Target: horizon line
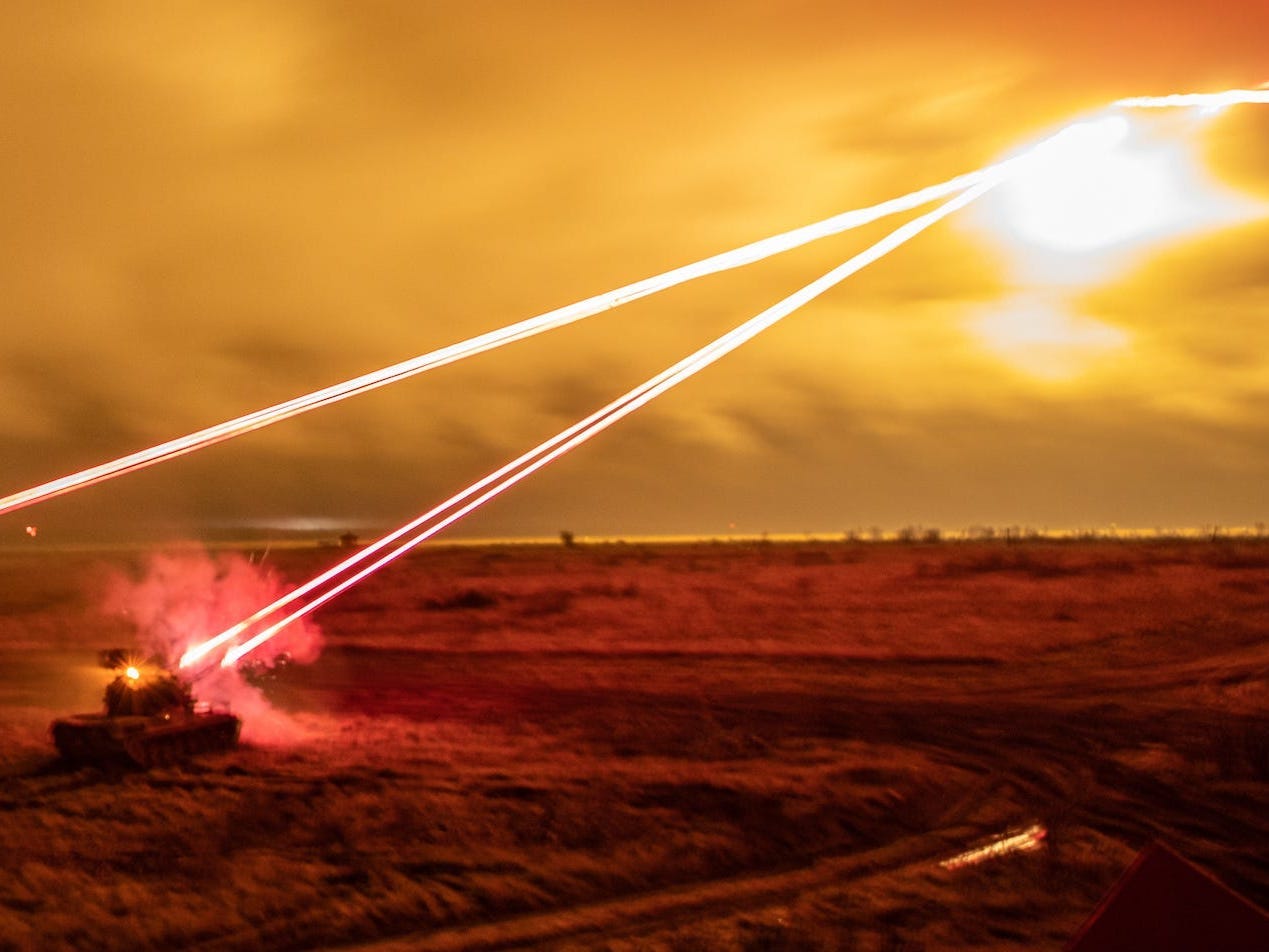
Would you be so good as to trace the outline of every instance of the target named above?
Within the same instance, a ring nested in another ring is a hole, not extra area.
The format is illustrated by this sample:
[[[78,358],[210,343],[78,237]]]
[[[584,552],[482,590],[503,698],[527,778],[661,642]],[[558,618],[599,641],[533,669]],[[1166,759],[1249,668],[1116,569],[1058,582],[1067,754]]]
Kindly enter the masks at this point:
[[[1039,528],[1023,525],[996,526],[986,524],[951,530],[915,524],[896,529],[873,527],[834,531],[686,533],[579,534],[564,530],[552,535],[522,535],[436,538],[419,546],[431,550],[447,548],[633,545],[802,543],[811,544],[929,544],[963,542],[1269,540],[1269,526],[1264,522],[1238,525],[1126,527],[1116,525],[1049,528]],[[59,552],[198,550],[334,549],[360,547],[359,533],[350,529],[311,529],[241,526],[243,530],[261,533],[252,537],[225,538],[207,537],[156,537],[145,539],[42,541],[38,536],[15,542],[0,543],[0,554]],[[375,535],[375,527],[358,527],[369,535]],[[280,534],[277,538],[267,534],[270,530]]]

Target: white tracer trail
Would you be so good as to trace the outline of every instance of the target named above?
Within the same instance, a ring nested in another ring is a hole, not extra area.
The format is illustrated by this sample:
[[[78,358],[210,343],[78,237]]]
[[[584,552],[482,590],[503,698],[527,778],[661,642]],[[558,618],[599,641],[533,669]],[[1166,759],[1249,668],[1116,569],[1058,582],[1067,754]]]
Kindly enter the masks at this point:
[[[993,174],[992,166],[868,207],[854,210],[737,248],[439,349],[390,366],[39,485],[1,498],[0,515],[246,434],[300,414],[580,320],[701,277],[736,268],[875,221],[886,216],[907,211],[962,190]]]
[[[854,210],[737,248],[448,346],[411,359],[251,413],[0,498],[0,515],[195,451],[312,410],[608,310],[700,277],[736,268],[803,245],[954,194],[1005,170],[1024,154],[866,208]],[[1247,90],[1238,89],[1215,93],[1124,98],[1111,105],[1123,108],[1196,107],[1213,110],[1240,103],[1269,103],[1269,89]]]
[[[1112,104],[1117,107],[1147,109],[1178,108],[1221,109],[1232,105],[1245,104],[1269,104],[1269,87],[1259,89],[1235,89],[1212,93],[1197,93],[1131,97],[1118,100]]]
[[[831,286],[895,248],[925,228],[990,189],[1026,163],[1052,160],[1065,154],[1112,149],[1127,133],[1125,121],[1114,116],[1074,123],[1011,159],[983,169],[977,185],[943,206],[906,224],[844,265],[700,351],[641,385],[586,419],[569,428],[359,552],[217,636],[190,648],[181,659],[182,666],[192,665],[220,647],[232,641],[275,612],[311,592],[434,519],[439,521],[369,567],[339,584],[295,614],[265,630],[231,653],[224,663],[229,664],[269,638],[278,630],[423,541],[586,439],[756,334],[758,329],[745,336],[745,329],[779,311],[776,321],[790,312],[780,310],[791,302],[794,309],[811,298],[800,298],[810,288],[817,288],[810,297],[823,293],[820,283],[831,277]],[[442,520],[440,516],[492,484],[478,499]]]
[[[793,301],[801,307],[801,291],[689,357],[497,470],[411,521],[215,637],[191,647],[181,659],[181,666],[194,664],[221,646],[233,641],[264,619],[378,553],[401,538],[435,520],[488,487],[495,486],[470,505],[403,545],[411,548],[550,460],[563,452],[616,421],[612,414],[625,415],[660,393],[664,383],[692,364],[692,374],[742,342],[738,337],[748,327]],[[1067,155],[1111,150],[1127,133],[1126,123],[1121,117],[1107,116],[1072,124],[1013,158],[985,169],[977,185],[943,206],[908,223],[829,274],[836,283],[897,247],[914,235],[1030,163],[1049,162]],[[370,571],[402,554],[398,551],[375,564]],[[269,630],[275,631],[299,615]]]
[[[281,629],[312,611],[533,473],[724,356],[856,272],[866,267],[994,187],[1004,175],[998,172],[935,209],[903,225],[877,243],[635,389],[587,419],[592,422],[575,425],[521,457],[533,460],[497,479],[487,477],[476,485],[489,486],[478,496],[417,533],[355,573],[349,575],[282,619],[226,653],[221,666],[230,666],[277,634]],[[375,551],[426,523],[433,513],[452,507],[452,503],[473,495],[473,487],[374,544]],[[362,552],[321,575],[321,579],[331,580],[366,558]],[[262,618],[295,600],[300,589],[259,612],[254,618]],[[211,641],[223,645],[222,638],[242,632],[237,626]],[[205,654],[201,645],[192,650]],[[498,472],[509,471],[514,463]]]

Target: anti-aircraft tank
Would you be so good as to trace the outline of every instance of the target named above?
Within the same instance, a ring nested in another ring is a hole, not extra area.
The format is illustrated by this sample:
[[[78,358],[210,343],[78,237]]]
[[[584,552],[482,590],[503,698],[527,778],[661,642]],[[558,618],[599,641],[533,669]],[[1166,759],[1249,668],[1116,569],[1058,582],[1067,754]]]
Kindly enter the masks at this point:
[[[242,720],[227,711],[194,701],[190,686],[166,669],[158,658],[135,664],[120,649],[101,653],[101,665],[119,672],[106,688],[103,712],[72,715],[55,720],[50,727],[54,743],[63,758],[70,763],[108,764],[131,763],[144,768],[174,763],[196,755],[230,749],[237,743]]]

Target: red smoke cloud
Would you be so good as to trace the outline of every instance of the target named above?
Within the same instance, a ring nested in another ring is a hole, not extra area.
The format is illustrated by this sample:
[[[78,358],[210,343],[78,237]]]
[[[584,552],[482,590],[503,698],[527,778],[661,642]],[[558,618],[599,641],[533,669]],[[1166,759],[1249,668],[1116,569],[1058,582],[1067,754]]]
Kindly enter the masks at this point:
[[[198,552],[159,553],[150,556],[136,575],[117,573],[108,582],[103,607],[105,611],[127,617],[136,627],[136,650],[143,656],[158,655],[171,670],[186,649],[228,628],[289,591],[273,569],[235,553],[213,554]],[[227,704],[243,718],[243,738],[257,742],[297,740],[300,730],[290,719],[271,708],[261,692],[244,681],[237,668],[222,669],[214,662],[193,682],[194,697],[216,704]],[[314,662],[321,650],[321,632],[309,618],[293,623],[251,655],[252,660],[270,664],[283,653],[300,664]]]

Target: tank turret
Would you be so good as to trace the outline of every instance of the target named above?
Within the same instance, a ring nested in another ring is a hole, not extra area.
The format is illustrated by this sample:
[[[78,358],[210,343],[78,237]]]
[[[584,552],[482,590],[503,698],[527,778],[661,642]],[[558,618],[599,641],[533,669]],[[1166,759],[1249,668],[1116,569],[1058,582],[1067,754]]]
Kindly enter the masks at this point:
[[[51,726],[53,741],[64,760],[73,763],[131,763],[144,768],[172,763],[200,754],[229,749],[236,745],[242,721],[227,711],[193,701],[190,685],[168,670],[160,658],[152,658],[142,662],[131,660],[123,650],[103,651],[100,664],[116,672],[116,677],[106,687],[103,712],[72,715],[55,720]]]

